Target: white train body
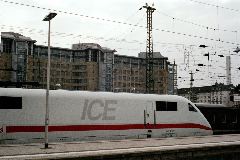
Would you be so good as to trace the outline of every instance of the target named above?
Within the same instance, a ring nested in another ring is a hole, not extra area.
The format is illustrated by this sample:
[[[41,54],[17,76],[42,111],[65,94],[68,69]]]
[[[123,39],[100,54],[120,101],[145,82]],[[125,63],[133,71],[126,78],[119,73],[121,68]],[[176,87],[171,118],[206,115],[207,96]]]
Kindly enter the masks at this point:
[[[49,97],[49,142],[60,141],[72,141],[89,140],[112,139],[140,138],[157,137],[187,136],[206,135],[212,134],[212,129],[208,122],[196,107],[188,100],[179,96],[144,94],[118,93],[102,92],[75,91],[56,90],[51,90]],[[41,89],[27,89],[5,88],[0,88],[0,143],[16,143],[39,142],[43,142],[44,136],[44,130],[46,107],[46,91]]]

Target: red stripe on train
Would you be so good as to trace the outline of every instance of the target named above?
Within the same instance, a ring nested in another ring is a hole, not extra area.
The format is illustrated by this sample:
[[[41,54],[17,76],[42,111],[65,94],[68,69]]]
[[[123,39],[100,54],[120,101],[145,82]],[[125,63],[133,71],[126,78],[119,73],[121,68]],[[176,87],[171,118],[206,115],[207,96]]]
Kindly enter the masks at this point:
[[[140,129],[158,129],[177,128],[197,128],[207,130],[212,130],[212,129],[206,126],[200,124],[188,123],[184,123],[180,124],[155,124],[157,125],[151,124],[147,125],[139,124],[118,124],[114,125],[112,124],[88,125],[74,125],[54,126],[49,126],[49,132],[64,131],[85,131],[104,130],[121,130]],[[26,132],[43,132],[45,131],[45,127],[43,126],[6,126],[6,133]]]

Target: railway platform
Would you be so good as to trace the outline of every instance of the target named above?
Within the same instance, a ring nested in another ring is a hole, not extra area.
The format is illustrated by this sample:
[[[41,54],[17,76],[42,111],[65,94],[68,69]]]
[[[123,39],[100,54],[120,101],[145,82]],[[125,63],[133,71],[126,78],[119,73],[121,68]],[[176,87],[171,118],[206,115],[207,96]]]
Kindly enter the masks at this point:
[[[133,160],[142,158],[143,159],[159,159],[163,160],[168,159],[174,160],[175,159],[188,159],[195,158],[204,159],[200,157],[203,157],[222,154],[225,155],[231,154],[240,159],[240,134],[232,134],[228,135],[217,135],[197,137],[187,137],[165,138],[134,139],[118,140],[101,141],[79,142],[67,142],[49,143],[49,149],[44,149],[44,144],[35,143],[29,144],[0,144],[0,160],[6,159],[11,160],[34,159],[129,159]]]

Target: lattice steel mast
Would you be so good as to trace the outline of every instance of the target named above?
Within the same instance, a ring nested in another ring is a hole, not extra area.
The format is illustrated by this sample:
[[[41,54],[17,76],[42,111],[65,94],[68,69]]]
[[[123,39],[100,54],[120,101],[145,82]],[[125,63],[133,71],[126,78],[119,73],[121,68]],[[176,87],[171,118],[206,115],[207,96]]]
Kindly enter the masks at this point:
[[[153,47],[152,30],[152,15],[154,11],[156,9],[150,6],[146,3],[146,5],[142,7],[147,9],[146,14],[147,12],[147,38],[146,55],[146,93],[154,93],[154,86],[153,69]]]

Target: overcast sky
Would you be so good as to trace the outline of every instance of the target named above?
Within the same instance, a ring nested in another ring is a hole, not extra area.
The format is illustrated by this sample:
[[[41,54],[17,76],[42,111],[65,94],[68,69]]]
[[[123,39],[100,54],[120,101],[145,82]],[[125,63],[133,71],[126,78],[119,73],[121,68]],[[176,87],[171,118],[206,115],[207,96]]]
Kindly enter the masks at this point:
[[[137,56],[139,52],[146,51],[146,13],[145,9],[140,10],[138,9],[147,3],[150,5],[154,4],[156,10],[153,14],[153,34],[154,52],[160,52],[164,56],[169,58],[170,63],[176,60],[178,67],[178,84],[179,88],[185,87],[189,87],[190,72],[194,71],[194,86],[212,85],[216,82],[221,82],[226,83],[226,67],[226,63],[225,56],[230,55],[232,63],[232,81],[235,85],[239,83],[240,71],[236,68],[240,67],[240,52],[235,56],[233,51],[238,45],[240,37],[240,24],[239,20],[240,12],[240,0],[234,0],[154,0],[76,0],[0,0],[0,31],[3,32],[11,31],[20,33],[37,41],[37,44],[43,45],[47,45],[47,37],[48,23],[41,20],[51,11],[59,13],[52,21],[52,34],[51,45],[56,47],[71,48],[71,44],[80,42],[84,43],[88,42],[101,44],[102,47],[106,47],[117,50],[117,54],[132,56]],[[210,52],[210,62],[203,54]],[[210,47],[205,48],[199,48],[200,43]],[[200,63],[206,65],[202,67],[196,66]],[[221,42],[214,41],[219,38]],[[220,7],[213,6],[218,4]],[[224,57],[217,56],[222,54]]]

